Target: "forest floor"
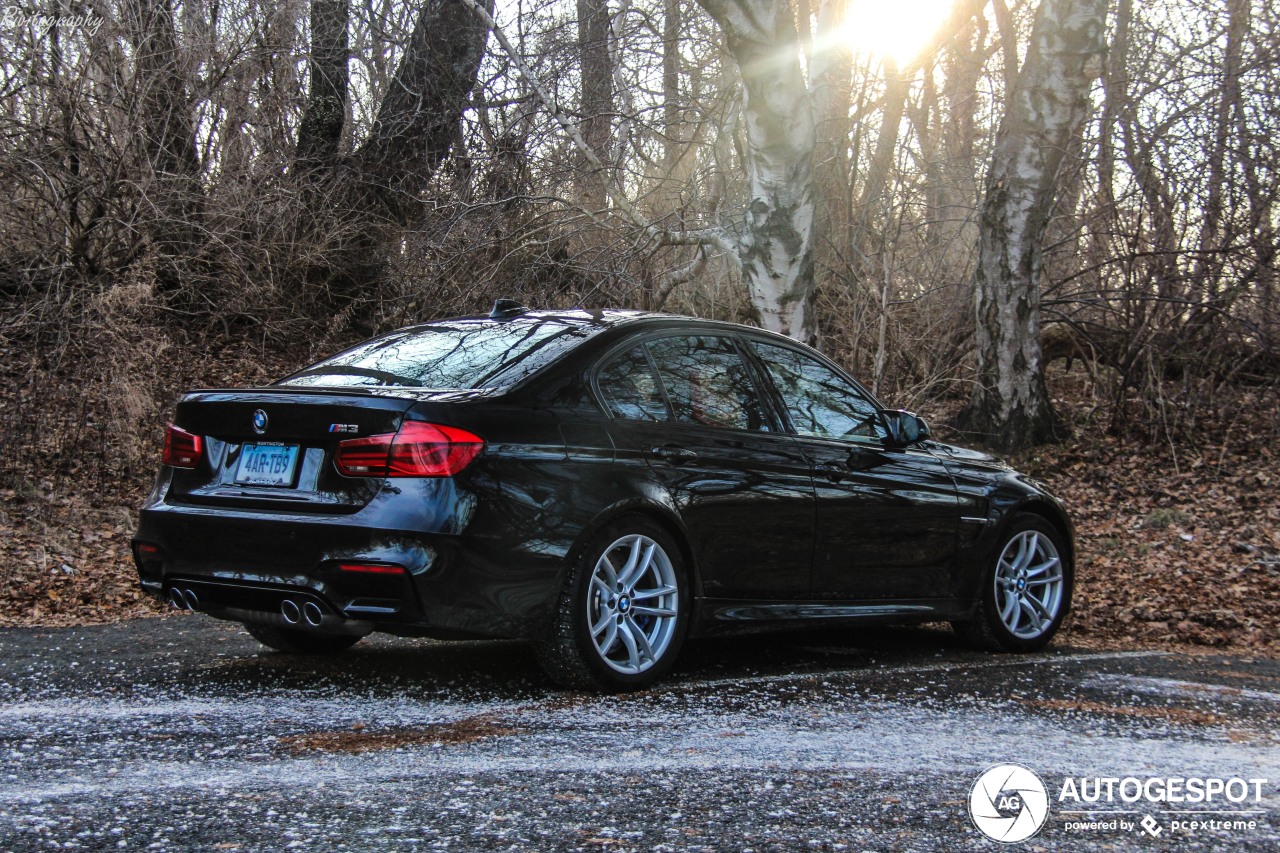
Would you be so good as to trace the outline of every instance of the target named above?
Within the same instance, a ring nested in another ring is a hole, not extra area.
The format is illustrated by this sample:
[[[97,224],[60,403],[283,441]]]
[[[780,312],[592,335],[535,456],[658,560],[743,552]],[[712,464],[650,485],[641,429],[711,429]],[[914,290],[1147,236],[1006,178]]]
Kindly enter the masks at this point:
[[[1071,391],[1077,384],[1063,380],[1055,406],[1075,423],[1073,438],[1062,444],[1041,448],[1010,460],[1022,470],[1048,484],[1072,511],[1078,540],[1078,583],[1066,640],[1076,645],[1101,648],[1163,648],[1232,650],[1280,657],[1280,447],[1272,425],[1280,421],[1274,401],[1197,442],[1152,444],[1116,438],[1088,419],[1089,404]],[[102,623],[165,612],[138,589],[128,542],[152,478],[145,459],[117,475],[70,465],[69,473],[44,475],[37,471],[54,450],[35,451],[11,463],[0,483],[0,626],[60,626]],[[229,347],[206,358],[207,374],[189,377],[188,385],[252,384],[304,362],[306,355]],[[56,400],[58,393],[74,395],[75,388],[20,389],[13,383],[0,383],[0,395],[39,393],[74,413],[74,405]],[[161,422],[152,429],[157,459]],[[0,399],[0,407],[16,409],[16,399]],[[1249,425],[1262,425],[1263,436],[1250,433]]]

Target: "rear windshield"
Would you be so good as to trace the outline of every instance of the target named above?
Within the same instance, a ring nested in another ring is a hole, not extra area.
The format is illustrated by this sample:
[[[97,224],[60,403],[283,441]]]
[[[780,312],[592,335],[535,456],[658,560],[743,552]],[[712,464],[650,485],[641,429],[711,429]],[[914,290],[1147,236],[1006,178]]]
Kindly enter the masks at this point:
[[[368,341],[280,380],[277,384],[295,386],[403,386],[436,389],[500,388],[510,386],[572,349],[605,326],[588,322],[576,312],[564,315],[541,315],[494,322],[486,318],[450,320],[399,331]]]

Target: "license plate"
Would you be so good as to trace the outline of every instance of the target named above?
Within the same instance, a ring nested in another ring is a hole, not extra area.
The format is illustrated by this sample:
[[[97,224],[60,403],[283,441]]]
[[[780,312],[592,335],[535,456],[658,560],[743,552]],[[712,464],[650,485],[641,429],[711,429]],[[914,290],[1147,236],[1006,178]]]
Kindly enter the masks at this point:
[[[293,483],[295,469],[300,447],[296,445],[261,443],[242,445],[234,482],[241,484],[290,487]]]

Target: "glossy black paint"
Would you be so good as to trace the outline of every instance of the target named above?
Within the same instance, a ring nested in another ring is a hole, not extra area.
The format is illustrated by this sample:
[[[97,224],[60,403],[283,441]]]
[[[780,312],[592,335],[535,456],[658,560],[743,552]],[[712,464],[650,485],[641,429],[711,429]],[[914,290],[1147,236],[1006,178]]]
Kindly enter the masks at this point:
[[[327,629],[451,637],[474,636],[534,638],[543,632],[571,564],[598,529],[624,513],[643,513],[666,527],[681,547],[694,594],[692,634],[756,630],[813,620],[910,622],[964,617],[973,611],[979,581],[1004,526],[1015,512],[1036,512],[1058,527],[1071,548],[1071,525],[1060,503],[1041,486],[988,456],[926,440],[902,446],[887,428],[855,441],[797,435],[752,341],[798,346],[759,329],[638,311],[516,313],[491,322],[536,322],[543,317],[584,328],[556,359],[503,388],[447,391],[396,387],[288,387],[194,391],[179,402],[174,423],[205,438],[206,452],[194,471],[163,467],[142,512],[134,551],[144,589],[161,598],[177,583],[205,590],[201,609],[223,618],[282,625],[274,606],[288,593],[313,595],[324,607]],[[749,428],[613,417],[596,381],[599,368],[639,341],[694,334],[716,339],[744,359],[744,392],[758,396],[759,415]],[[406,418],[456,426],[483,437],[486,449],[453,478],[350,478],[337,473],[331,456],[340,439],[395,431]],[[300,444],[303,462],[291,488],[236,485],[233,466],[244,443],[265,440]],[[338,569],[345,560],[403,565],[404,576],[356,576]],[[251,417],[260,408],[269,416],[266,435],[254,434]],[[805,355],[839,370],[806,348]],[[335,423],[355,432],[332,433]]]

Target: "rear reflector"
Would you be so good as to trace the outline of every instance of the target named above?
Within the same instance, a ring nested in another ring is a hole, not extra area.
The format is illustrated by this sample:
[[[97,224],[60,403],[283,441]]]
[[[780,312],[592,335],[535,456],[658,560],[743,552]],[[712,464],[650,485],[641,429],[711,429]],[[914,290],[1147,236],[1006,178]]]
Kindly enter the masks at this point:
[[[390,564],[341,563],[338,567],[341,571],[355,573],[389,575],[402,575],[406,572],[404,566]]]
[[[201,436],[191,434],[171,423],[167,428],[162,453],[162,463],[170,466],[182,468],[195,468],[200,460],[202,449],[202,440]]]
[[[138,543],[136,547],[139,553],[150,556],[154,556],[160,552],[159,546],[149,543]]]
[[[335,456],[335,465],[342,475],[354,477],[450,477],[463,470],[483,449],[485,443],[478,436],[459,428],[416,421],[405,421],[398,432],[340,441]]]

